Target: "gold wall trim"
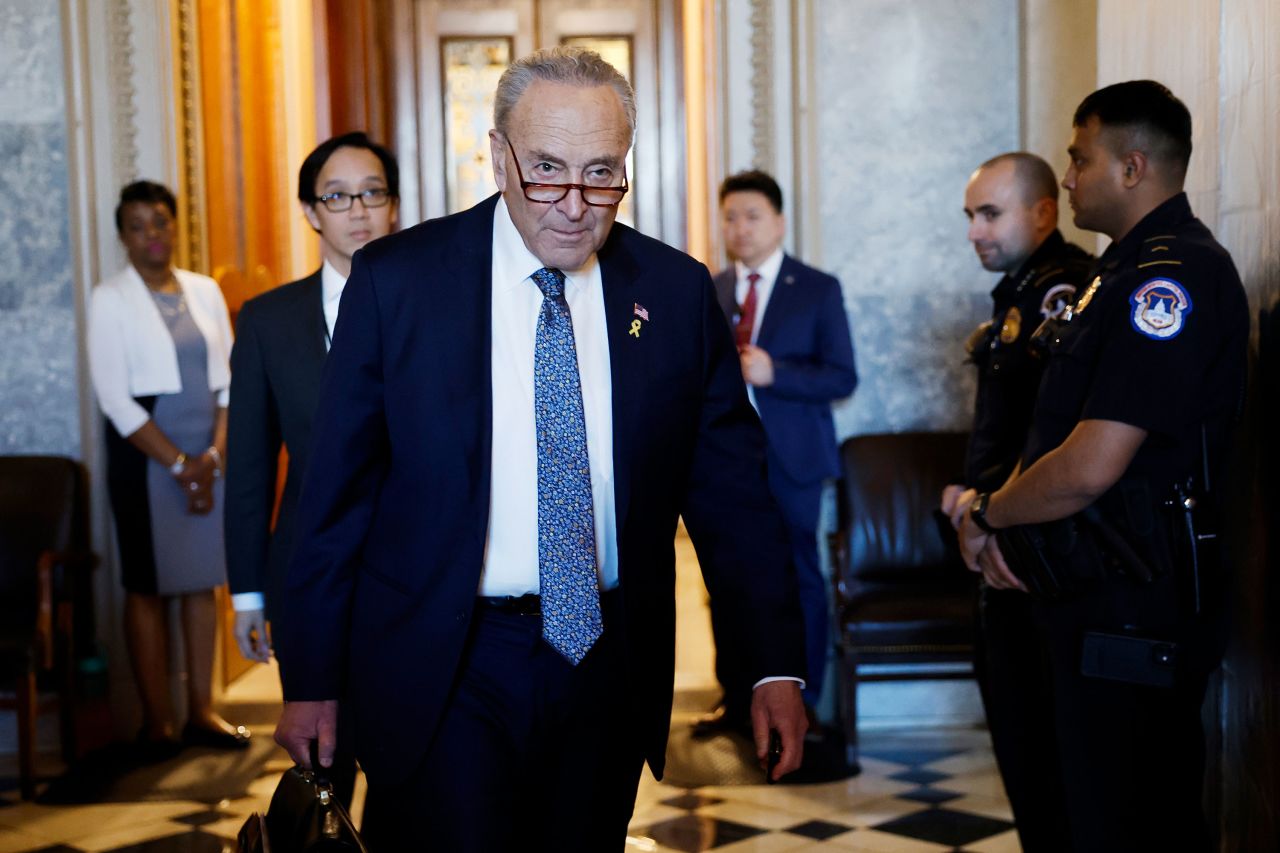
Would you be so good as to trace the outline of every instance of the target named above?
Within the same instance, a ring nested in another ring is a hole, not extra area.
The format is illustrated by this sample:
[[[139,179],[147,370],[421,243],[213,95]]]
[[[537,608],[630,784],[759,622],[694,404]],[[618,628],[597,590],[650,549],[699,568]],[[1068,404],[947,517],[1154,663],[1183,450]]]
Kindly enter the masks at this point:
[[[178,123],[177,131],[181,181],[179,196],[182,209],[180,220],[183,266],[206,273],[209,269],[204,217],[205,207],[200,118],[197,16],[193,0],[177,0],[175,52],[178,75],[177,95]]]

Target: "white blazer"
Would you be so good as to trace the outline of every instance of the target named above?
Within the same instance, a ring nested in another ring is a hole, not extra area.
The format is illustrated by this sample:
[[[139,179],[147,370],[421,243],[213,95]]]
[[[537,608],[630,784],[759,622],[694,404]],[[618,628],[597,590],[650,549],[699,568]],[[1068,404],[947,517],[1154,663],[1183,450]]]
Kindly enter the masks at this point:
[[[91,295],[88,329],[88,353],[91,378],[102,411],[122,436],[131,435],[151,417],[136,401],[135,397],[179,393],[182,389],[177,354],[173,339],[144,281],[131,264],[121,272],[97,284]],[[190,315],[206,342],[209,388],[218,393],[218,406],[228,406],[230,381],[229,356],[232,345],[232,334],[225,300],[217,283],[212,278],[176,268],[174,274],[186,299]]]

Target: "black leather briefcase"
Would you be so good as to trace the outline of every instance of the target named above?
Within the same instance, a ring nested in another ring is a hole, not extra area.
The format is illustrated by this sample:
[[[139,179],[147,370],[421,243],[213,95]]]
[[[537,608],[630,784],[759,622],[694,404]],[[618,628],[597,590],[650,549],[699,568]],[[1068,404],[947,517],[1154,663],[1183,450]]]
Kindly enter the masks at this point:
[[[355,828],[346,809],[334,794],[332,785],[321,770],[313,741],[311,760],[314,771],[297,766],[284,773],[275,791],[265,818],[265,824],[270,853],[369,853]]]

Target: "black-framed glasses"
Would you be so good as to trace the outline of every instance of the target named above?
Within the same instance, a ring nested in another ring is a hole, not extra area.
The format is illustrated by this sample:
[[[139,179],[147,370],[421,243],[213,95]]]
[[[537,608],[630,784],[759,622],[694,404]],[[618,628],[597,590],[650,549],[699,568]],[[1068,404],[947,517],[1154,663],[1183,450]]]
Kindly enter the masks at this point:
[[[357,193],[335,192],[327,193],[318,197],[315,202],[323,204],[328,211],[336,213],[348,211],[352,206],[357,197],[365,209],[379,208],[387,205],[392,197],[390,191],[385,188],[368,188]]]
[[[614,207],[620,204],[629,189],[629,182],[624,169],[623,182],[622,186],[605,187],[572,183],[547,184],[525,181],[519,165],[519,159],[509,138],[508,145],[515,162],[518,178],[526,199],[539,203],[555,203],[564,199],[570,191],[576,189],[580,191],[584,202],[591,206]]]

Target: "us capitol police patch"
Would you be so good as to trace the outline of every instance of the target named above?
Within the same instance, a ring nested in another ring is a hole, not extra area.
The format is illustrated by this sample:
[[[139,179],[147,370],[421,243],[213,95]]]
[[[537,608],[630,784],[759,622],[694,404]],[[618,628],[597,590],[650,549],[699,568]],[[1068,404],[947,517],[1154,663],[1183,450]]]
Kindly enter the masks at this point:
[[[1166,278],[1154,278],[1139,286],[1130,297],[1129,301],[1132,307],[1131,324],[1136,331],[1154,340],[1167,340],[1176,337],[1182,330],[1193,306],[1187,291],[1179,282]]]

